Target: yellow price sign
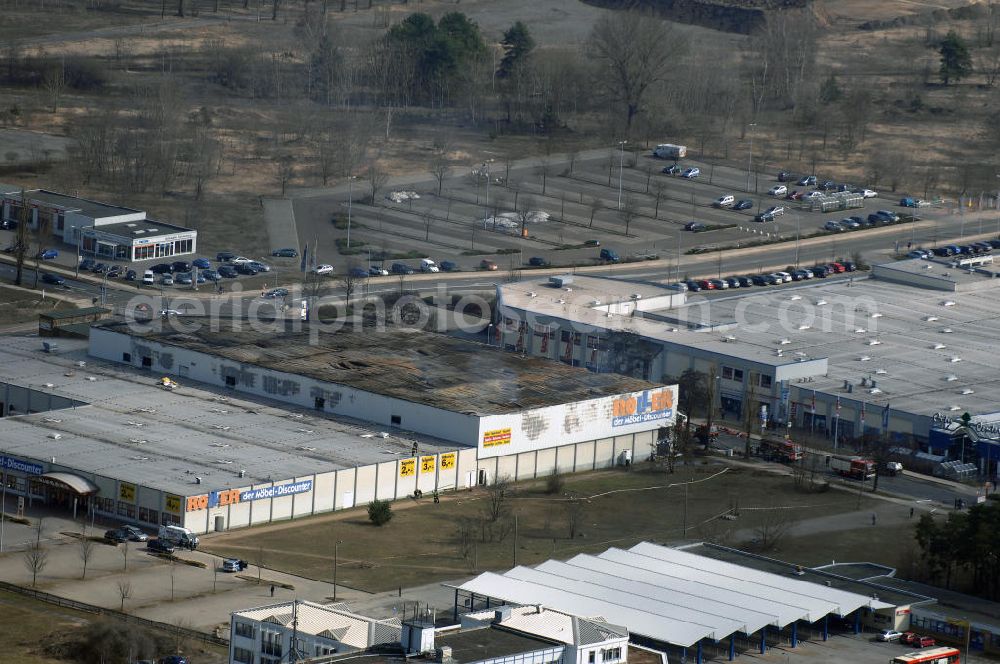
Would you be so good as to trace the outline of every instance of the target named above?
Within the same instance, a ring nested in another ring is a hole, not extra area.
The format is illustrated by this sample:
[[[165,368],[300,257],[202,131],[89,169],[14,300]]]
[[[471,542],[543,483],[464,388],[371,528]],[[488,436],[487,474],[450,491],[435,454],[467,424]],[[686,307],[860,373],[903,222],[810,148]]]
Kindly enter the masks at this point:
[[[181,510],[182,500],[179,496],[167,494],[165,500],[165,510],[172,513],[179,514]]]
[[[436,463],[436,457],[432,455],[430,456],[422,456],[420,459],[420,467],[421,473],[430,473],[434,472]]]
[[[452,452],[453,453],[445,453],[440,456],[440,466],[441,470],[448,470],[454,468],[456,463],[456,453]]]
[[[416,458],[411,458],[409,459],[404,459],[399,461],[399,477],[407,477],[415,475],[416,471]]]
[[[136,491],[136,486],[133,484],[121,482],[119,486],[119,500],[135,503]]]

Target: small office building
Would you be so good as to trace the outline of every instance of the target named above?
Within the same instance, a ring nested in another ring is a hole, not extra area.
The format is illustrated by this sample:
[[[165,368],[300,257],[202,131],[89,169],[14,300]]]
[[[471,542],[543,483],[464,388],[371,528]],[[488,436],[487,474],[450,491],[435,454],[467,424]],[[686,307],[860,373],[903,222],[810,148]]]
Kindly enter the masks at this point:
[[[0,199],[0,219],[20,222],[24,206],[28,207],[27,216],[31,229],[40,229],[55,240],[79,248],[81,254],[114,261],[133,262],[189,254],[196,252],[197,231],[172,224],[151,220],[144,211],[94,201],[40,189],[23,191],[10,191],[9,186]]]

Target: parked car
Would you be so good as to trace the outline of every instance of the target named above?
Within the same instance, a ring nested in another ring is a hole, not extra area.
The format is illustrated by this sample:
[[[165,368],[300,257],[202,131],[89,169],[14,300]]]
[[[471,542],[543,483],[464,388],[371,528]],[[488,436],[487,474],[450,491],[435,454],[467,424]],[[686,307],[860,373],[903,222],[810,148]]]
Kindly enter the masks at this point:
[[[691,280],[684,282],[686,287],[689,292],[699,292],[703,289],[698,282]]]
[[[130,281],[135,281],[138,276],[136,270],[130,269],[125,272],[124,276],[125,280]]]
[[[719,208],[726,208],[733,207],[735,204],[736,198],[732,195],[723,195],[715,200],[712,205]]]
[[[802,199],[803,195],[799,190],[794,190],[789,193],[785,196],[786,200],[790,200],[797,201]]]
[[[154,274],[164,274],[168,273],[172,271],[171,265],[166,263],[162,263],[160,264],[156,264],[149,268]]]
[[[13,230],[17,229],[18,225],[18,220],[0,220],[0,230]]]
[[[807,279],[806,272],[800,269],[798,270],[794,270],[790,273],[793,281],[802,281]]]
[[[740,288],[742,285],[740,281],[737,277],[728,277],[723,279],[729,288]]]
[[[840,264],[843,266],[846,272],[853,272],[857,270],[856,264],[852,261],[842,261]]]
[[[680,292],[687,292],[688,288],[687,284],[683,282],[677,282],[669,284],[666,288]]]
[[[62,276],[54,274],[48,273],[43,273],[40,280],[44,283],[52,285],[65,285],[65,280]]]
[[[297,250],[293,248],[274,249],[271,254],[273,257],[294,258],[300,256]]]
[[[594,239],[587,239],[583,244],[583,246],[588,247],[597,247],[601,246],[600,240]]]
[[[91,271],[96,263],[95,259],[86,258],[79,263],[79,267],[80,271]]]
[[[528,264],[535,267],[546,267],[550,264],[545,258],[536,256],[529,259]]]
[[[218,268],[217,272],[220,276],[224,278],[235,278],[239,275],[234,266],[228,265],[223,265]]]
[[[192,265],[200,269],[207,269],[211,268],[211,262],[206,258],[196,258],[191,261]]]
[[[222,561],[221,570],[224,572],[233,573],[241,571],[240,559],[228,558]]]
[[[684,230],[688,231],[697,232],[706,230],[706,225],[702,223],[698,222],[690,222],[684,225]]]
[[[936,641],[932,637],[926,636],[921,636],[913,641],[912,645],[919,648],[923,648],[932,647],[936,645]]]
[[[97,262],[90,271],[95,274],[100,274],[102,275],[107,272],[108,268],[106,264],[102,262]]]
[[[708,280],[715,290],[725,290],[729,288],[729,284],[725,280],[716,278]]]
[[[851,230],[856,229],[860,227],[860,223],[857,222],[850,218],[845,218],[839,221],[841,226],[847,229]]]
[[[442,271],[449,272],[457,272],[462,270],[459,265],[452,261],[446,261],[443,261],[439,264]]]
[[[207,281],[218,281],[221,277],[219,271],[212,269],[204,270],[199,272],[199,278],[203,278]]]
[[[172,271],[176,273],[180,272],[184,273],[192,271],[192,264],[188,262],[184,261],[176,261],[171,264]]]
[[[269,290],[263,294],[263,298],[273,299],[277,299],[284,298],[288,296],[288,290],[284,288],[274,288]]]
[[[268,264],[257,261],[251,261],[247,264],[258,272],[270,272],[271,268]]]
[[[369,277],[368,272],[364,268],[358,267],[354,267],[349,269],[348,274],[350,277],[363,279]]]
[[[687,179],[692,179],[697,178],[700,174],[700,169],[696,167],[692,167],[685,170],[680,176]]]
[[[228,251],[221,251],[217,253],[216,260],[218,262],[227,262],[231,261],[236,258],[236,254],[232,252]]]
[[[150,286],[155,284],[155,275],[153,271],[148,269],[144,271],[142,282],[143,285],[150,285]]]
[[[414,273],[413,268],[401,263],[394,263],[390,269],[390,273],[398,275],[410,275]]]
[[[715,285],[711,281],[706,279],[707,280],[701,280],[697,282],[702,290],[716,290]]]
[[[845,229],[840,222],[833,220],[829,220],[823,225],[823,229],[828,231],[835,232],[840,232],[845,230]]]
[[[334,266],[329,264],[320,264],[313,269],[314,273],[319,275],[332,273],[334,270]],[[237,265],[237,270],[239,270],[240,265]],[[244,266],[249,268],[249,265]]]
[[[235,256],[228,261],[235,265],[254,262],[251,259],[242,256]]]
[[[751,277],[747,276],[739,276],[737,278],[739,282],[741,288],[752,287],[754,283]]]
[[[792,173],[784,171],[780,171],[777,175],[777,180],[780,182],[787,182],[791,181],[795,179],[795,177]]]
[[[809,200],[819,198],[825,195],[823,192],[816,190],[807,193],[802,196],[802,200]]]
[[[54,259],[58,257],[59,253],[56,249],[43,249],[37,254],[37,258],[44,260],[50,260]]]
[[[813,175],[811,176],[804,176],[798,180],[797,184],[800,186],[816,186],[817,182],[817,177]]]
[[[137,526],[129,524],[130,525],[123,525],[118,529],[125,533],[130,541],[145,542],[149,539],[148,535]]]
[[[830,191],[834,190],[838,187],[837,183],[831,180],[828,180],[823,182],[821,186],[824,191]]]
[[[161,277],[161,284],[165,286],[170,286],[174,285],[174,280],[172,275],[168,274],[163,274]]]
[[[107,277],[113,279],[120,278],[124,273],[124,268],[119,265],[110,265],[107,272]]]
[[[237,263],[233,265],[237,273],[244,275],[253,276],[259,272],[252,264],[252,262],[247,262],[243,263]],[[318,266],[316,270],[316,274],[324,274],[332,271],[332,266],[327,266],[331,269],[320,273],[319,268],[325,266]]]
[[[775,218],[774,215],[766,212],[763,212],[755,215],[754,220],[756,222],[769,222],[774,221]]]
[[[782,216],[785,212],[785,208],[781,206],[772,206],[765,210],[765,214],[769,214],[773,217]]]
[[[676,175],[682,173],[683,171],[682,167],[677,164],[673,164],[666,166],[661,170],[662,173],[670,175]]]
[[[369,268],[369,276],[388,276],[389,272],[379,265],[374,265]]]
[[[599,254],[599,259],[603,261],[608,262],[616,263],[620,261],[620,257],[617,252],[611,249],[607,248],[602,248]]]
[[[770,285],[771,282],[762,275],[755,275],[751,277],[752,284],[758,286],[765,286]]]
[[[434,260],[429,258],[425,258],[420,260],[420,271],[427,273],[438,273],[440,269]]]
[[[827,277],[830,273],[830,269],[825,266],[819,265],[810,268],[816,278],[823,278]]]
[[[156,538],[147,542],[147,550],[157,553],[171,554],[175,552],[176,548],[173,543],[168,540]]]
[[[738,210],[752,209],[754,205],[753,201],[749,199],[740,199],[734,204],[733,209]]]
[[[129,539],[128,535],[122,529],[112,529],[105,532],[104,537],[105,542],[116,544],[127,542]]]
[[[894,630],[885,630],[878,635],[878,640],[880,641],[887,642],[899,640],[903,635],[901,632]]]
[[[899,222],[899,215],[891,211],[887,210],[877,210],[875,214],[882,216],[886,218],[891,222]]]
[[[788,190],[786,186],[782,185],[776,185],[769,190],[769,194],[776,197],[783,196],[787,194]]]

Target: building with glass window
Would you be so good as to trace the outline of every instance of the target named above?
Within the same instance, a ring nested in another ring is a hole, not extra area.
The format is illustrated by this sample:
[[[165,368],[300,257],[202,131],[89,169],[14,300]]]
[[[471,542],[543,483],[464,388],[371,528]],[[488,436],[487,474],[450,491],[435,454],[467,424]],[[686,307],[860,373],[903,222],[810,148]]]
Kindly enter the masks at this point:
[[[69,195],[38,189],[23,192],[17,191],[4,191],[0,200],[0,219],[18,222],[24,213],[23,204],[28,206],[28,221],[32,229],[59,242],[77,247],[81,254],[111,260],[128,262],[150,260],[194,253],[196,249],[197,231],[179,226],[149,219],[146,212],[120,206],[97,202]]]

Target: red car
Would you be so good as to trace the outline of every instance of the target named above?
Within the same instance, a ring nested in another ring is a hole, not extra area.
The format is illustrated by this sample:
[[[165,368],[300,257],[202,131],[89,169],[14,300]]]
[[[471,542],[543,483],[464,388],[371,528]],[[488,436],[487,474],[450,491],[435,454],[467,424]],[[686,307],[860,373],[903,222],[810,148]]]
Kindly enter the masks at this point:
[[[801,200],[803,195],[801,191],[796,190],[789,193],[786,197],[786,199],[791,200]]]
[[[698,282],[703,290],[715,290],[716,286],[712,282],[708,280],[703,280]]]
[[[926,636],[918,636],[912,644],[917,647],[922,648],[932,647],[936,645],[936,641],[932,637]]]
[[[916,640],[920,638],[916,633],[909,631],[903,633],[899,640],[900,643],[907,645],[913,645]]]
[[[846,272],[846,268],[841,263],[834,263],[828,264],[832,270],[837,273],[841,273]]]

